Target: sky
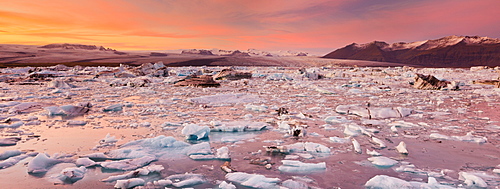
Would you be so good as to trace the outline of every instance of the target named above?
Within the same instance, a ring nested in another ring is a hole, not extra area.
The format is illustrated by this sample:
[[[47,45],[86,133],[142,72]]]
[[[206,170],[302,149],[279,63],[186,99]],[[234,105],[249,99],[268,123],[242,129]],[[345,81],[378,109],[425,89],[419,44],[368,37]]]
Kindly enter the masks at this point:
[[[452,35],[485,36],[500,39],[500,0],[494,0],[11,0],[0,0],[0,43],[9,44],[43,45],[53,43],[77,43],[91,45],[101,45],[119,50],[213,49],[244,50],[252,48],[266,51],[283,50],[303,51],[315,54],[324,54],[352,43],[366,43],[376,40],[390,43],[399,42],[409,42],[440,38]]]

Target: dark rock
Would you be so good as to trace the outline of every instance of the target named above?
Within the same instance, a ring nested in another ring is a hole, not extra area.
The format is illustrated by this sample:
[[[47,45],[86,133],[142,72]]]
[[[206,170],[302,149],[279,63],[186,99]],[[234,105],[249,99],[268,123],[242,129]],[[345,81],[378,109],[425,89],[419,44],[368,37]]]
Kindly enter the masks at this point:
[[[235,71],[231,69],[223,69],[223,70],[212,77],[216,80],[234,80],[245,79],[249,79],[253,76],[252,75],[251,73],[241,72]]]
[[[220,84],[213,80],[213,77],[209,75],[203,75],[199,76],[188,76],[185,78],[176,82],[175,82],[174,86],[183,86],[202,87],[219,87],[220,85]]]
[[[418,75],[415,77],[415,81],[413,85],[414,88],[426,90],[439,90],[447,87],[447,86],[452,83],[448,81],[443,81],[439,80],[433,76],[431,75],[416,74]]]

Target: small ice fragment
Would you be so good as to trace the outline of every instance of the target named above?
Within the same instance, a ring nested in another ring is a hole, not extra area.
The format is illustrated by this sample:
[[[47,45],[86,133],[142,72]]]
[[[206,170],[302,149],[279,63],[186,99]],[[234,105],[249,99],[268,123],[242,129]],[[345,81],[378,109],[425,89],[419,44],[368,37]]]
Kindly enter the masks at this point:
[[[108,106],[103,109],[104,112],[117,111],[122,111],[124,105],[122,104],[116,104]]]
[[[236,172],[232,173],[229,173],[225,175],[226,179],[233,182],[238,183],[244,186],[262,189],[277,189],[281,188],[276,184],[281,181],[280,180],[279,178],[268,178],[263,175],[256,174],[252,174],[241,172]]]
[[[380,146],[378,147],[381,148],[385,148],[386,146],[386,144],[381,140],[375,137],[372,137],[372,141]]]
[[[470,187],[487,188],[488,186],[486,182],[481,178],[476,175],[475,175],[471,173],[463,172],[459,172],[459,180],[463,180],[466,185]]]
[[[231,183],[228,183],[224,181],[223,181],[218,185],[218,189],[236,189],[236,186]]]
[[[47,172],[49,168],[56,164],[64,162],[62,160],[50,158],[44,153],[40,153],[28,163],[28,173],[36,174],[37,173],[43,173]]]
[[[194,124],[186,124],[182,130],[182,134],[186,136],[186,139],[191,140],[198,140],[202,139],[207,138],[210,132],[210,128],[207,126],[201,126]]]
[[[406,143],[405,145],[404,141],[401,141],[397,147],[396,146],[396,151],[397,149],[398,153],[403,154],[408,154],[408,150],[406,148]]]
[[[144,185],[145,183],[146,182],[142,179],[138,178],[130,178],[132,179],[121,180],[117,180],[117,182],[114,187],[115,188],[125,189],[132,188],[136,186]]]
[[[86,167],[82,166],[78,168],[75,167],[71,167],[63,169],[59,175],[53,176],[58,179],[62,182],[69,182],[73,183],[83,178],[86,171]]]
[[[230,161],[229,160],[231,159],[230,156],[228,147],[224,146],[225,147],[222,147],[218,149],[217,149],[215,157],[220,160]]]
[[[16,164],[20,161],[30,156],[31,155],[27,155],[23,154],[24,155],[19,155],[11,157],[8,158],[2,161],[0,161],[0,169],[4,169],[12,166]]]
[[[398,161],[382,156],[378,157],[371,157],[367,159],[370,161],[376,166],[380,168],[389,168],[393,166],[398,163]]]
[[[349,139],[347,138],[333,137],[329,137],[330,141],[336,143],[346,143]]]
[[[309,187],[306,183],[295,181],[291,179],[290,179],[288,180],[287,180],[283,182],[282,181],[282,186],[287,187],[285,188],[296,189],[309,189]]]
[[[165,169],[164,168],[162,165],[150,165],[145,167],[137,169],[138,170],[131,171],[127,173],[119,175],[111,176],[105,179],[101,180],[103,182],[112,182],[116,180],[121,180],[129,178],[141,176],[145,176],[151,173],[158,172],[159,172]]]
[[[69,120],[67,123],[67,125],[72,126],[82,126],[87,124],[87,122],[82,120]]]
[[[20,155],[21,154],[23,153],[19,150],[6,150],[8,151],[4,151],[3,153],[0,153],[0,160],[4,160],[11,157]]]
[[[179,188],[183,188],[196,185],[205,183],[206,181],[204,178],[204,176],[200,174],[191,174],[187,173],[185,174],[181,174],[171,175],[165,178],[167,180],[173,181],[172,182],[173,184],[172,185]]]
[[[377,175],[367,181],[364,186],[368,189],[390,188],[393,189],[409,189],[413,188],[411,184],[408,182],[404,180],[397,178],[392,177],[385,175]]]
[[[359,154],[363,153],[362,152],[361,147],[359,143],[356,139],[352,138],[352,142],[354,149],[355,152]]]
[[[278,169],[283,172],[300,173],[306,173],[310,172],[321,171],[326,169],[326,164],[325,162],[317,163],[304,163],[299,161],[293,160],[282,160],[283,165],[279,166]]]
[[[83,158],[78,158],[76,161],[76,165],[79,166],[90,167],[96,165],[96,162],[87,157]]]
[[[366,149],[366,153],[369,155],[374,156],[380,156],[383,155],[378,152],[374,150],[372,151],[368,149]]]
[[[118,161],[104,162],[100,163],[100,165],[104,168],[108,169],[125,170],[133,170],[146,165],[150,163],[151,162],[156,160],[156,158],[151,156],[144,156],[144,157],[133,159],[127,159]]]

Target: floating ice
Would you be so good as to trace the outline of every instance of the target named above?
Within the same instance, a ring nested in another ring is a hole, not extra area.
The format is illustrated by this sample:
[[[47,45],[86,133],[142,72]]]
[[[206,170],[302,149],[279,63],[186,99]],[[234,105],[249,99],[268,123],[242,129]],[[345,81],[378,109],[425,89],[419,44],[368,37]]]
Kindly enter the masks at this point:
[[[111,112],[122,111],[124,105],[122,104],[116,104],[108,106],[103,109],[104,112]]]
[[[397,152],[401,154],[408,154],[408,150],[406,148],[406,143],[405,145],[404,141],[401,141],[396,148]]]
[[[49,116],[58,115],[66,115],[70,116],[81,115],[86,113],[89,112],[92,105],[89,103],[79,103],[76,105],[66,105],[58,107],[56,106],[45,107],[44,109],[47,111]]]
[[[25,102],[18,104],[14,106],[8,110],[8,113],[22,113],[22,112],[27,110],[31,108],[37,107],[41,107],[42,105],[41,103],[35,102]]]
[[[18,121],[16,122],[15,122],[11,124],[0,124],[0,128],[17,128],[25,124],[24,123],[23,121]]]
[[[51,158],[44,153],[40,153],[28,163],[28,173],[36,174],[39,173],[44,173],[48,171],[53,165],[64,162],[63,160]]]
[[[106,162],[102,162],[98,164],[101,166],[107,169],[126,170],[133,170],[146,165],[150,163],[151,162],[156,160],[156,158],[151,156],[144,156],[144,157],[133,159],[128,159],[116,161]]]
[[[362,152],[361,147],[359,143],[356,139],[352,138],[351,140],[352,140],[353,147],[355,152],[359,154],[363,153]]]
[[[411,114],[412,110],[413,109],[404,108],[400,107],[392,108],[365,107],[361,107],[358,105],[340,105],[336,107],[336,112],[343,114],[348,114],[357,115],[364,118],[382,119],[391,118],[405,117]]]
[[[210,104],[214,105],[219,104],[229,104],[248,103],[257,102],[261,100],[255,95],[242,93],[238,93],[236,94],[221,94],[206,96],[199,97],[190,99],[191,102],[199,103],[204,104]]]
[[[382,156],[378,157],[371,157],[367,159],[370,161],[376,166],[380,168],[389,168],[393,166],[398,163],[398,161]]]
[[[33,153],[35,154],[24,154],[10,157],[2,161],[0,161],[0,169],[4,169],[12,166],[16,164],[20,161],[28,157],[36,155],[38,153]]]
[[[90,167],[96,165],[96,162],[87,157],[83,158],[79,158],[77,159],[75,164],[78,166]]]
[[[443,189],[454,188],[446,185],[442,185],[437,182],[435,178],[431,177],[428,178],[428,183],[414,182],[409,182],[398,178],[392,177],[385,175],[377,175],[372,178],[366,182],[364,186],[368,189],[404,189],[425,188],[430,188]]]
[[[375,137],[373,137],[371,138],[374,143],[379,145],[380,150],[381,148],[385,148],[386,146],[386,144],[381,140]]]
[[[150,165],[145,167],[137,169],[138,170],[131,171],[127,173],[119,175],[111,176],[105,179],[103,179],[100,181],[107,182],[112,182],[118,180],[123,180],[129,178],[141,176],[145,176],[151,173],[157,172],[157,173],[165,169],[164,168],[162,165]]]
[[[60,80],[54,80],[50,81],[47,85],[47,88],[52,88],[65,89],[76,88],[76,86],[68,83],[64,81]]]
[[[378,152],[374,150],[372,151],[368,149],[366,149],[366,153],[369,155],[374,156],[380,156],[383,155]]]
[[[50,176],[53,178],[57,179],[59,180],[54,182],[58,183],[62,183],[67,182],[73,183],[83,178],[86,171],[86,168],[83,166],[79,167],[71,167],[63,169],[60,173],[61,174]]]
[[[234,132],[253,131],[260,131],[266,128],[269,124],[261,122],[253,122],[237,121],[233,121],[235,122],[219,123],[218,123],[211,128],[212,133],[213,132]]]
[[[354,136],[352,137],[358,136],[362,134],[364,134],[368,136],[372,136],[372,134],[363,127],[357,124],[353,123],[347,123],[349,124],[344,124],[344,134],[347,136]]]
[[[263,175],[255,174],[251,174],[240,172],[236,172],[232,173],[229,173],[225,176],[227,180],[249,187],[263,189],[277,189],[281,188],[276,184],[281,181],[280,180],[279,178],[268,178]]]
[[[464,172],[459,172],[459,180],[465,181],[464,182],[465,184],[470,187],[485,188],[489,187],[488,186],[486,182],[483,179],[476,175],[472,173]]]
[[[278,167],[279,170],[283,172],[296,173],[308,173],[313,172],[326,170],[326,164],[325,162],[317,163],[304,163],[299,161],[293,160],[282,160],[282,165]]]
[[[325,122],[329,124],[335,125],[336,124],[351,122],[352,121],[348,120],[344,117],[338,116],[330,116],[326,118],[325,117]]]
[[[331,142],[338,143],[345,143],[349,141],[349,138],[332,137],[329,137],[329,139]]]
[[[137,178],[130,178],[132,179],[121,180],[117,180],[116,185],[115,183],[114,188],[126,189],[135,187],[136,186],[140,186],[145,184],[145,181],[143,179]]]
[[[263,105],[258,105],[248,104],[246,105],[245,106],[245,110],[260,112],[266,112],[268,108],[267,106]]]
[[[231,183],[228,183],[224,181],[223,181],[218,185],[218,189],[236,189],[236,186]]]
[[[0,160],[4,160],[11,157],[20,155],[21,154],[23,153],[19,150],[6,150],[8,151],[4,151],[3,153],[0,153]]]
[[[129,142],[120,146],[120,149],[112,150],[106,154],[113,158],[137,158],[145,156],[152,156],[168,158],[172,158],[177,157],[185,154],[184,150],[190,146],[187,142],[177,141],[174,137],[170,136],[167,137],[163,135],[153,138],[141,139]]]
[[[210,128],[207,126],[201,126],[194,124],[186,124],[182,130],[182,134],[186,136],[186,139],[191,140],[198,140],[202,139],[207,138],[210,132]]]
[[[319,153],[330,153],[330,149],[327,147],[321,144],[310,142],[300,142],[295,144],[287,145],[285,146],[288,152],[292,153],[296,152],[300,152]]]
[[[171,175],[165,178],[165,180],[167,180],[171,181],[173,186],[180,188],[181,188],[198,185],[207,182],[203,175],[199,174],[191,174],[187,173],[185,174],[181,174]]]
[[[69,120],[67,123],[68,126],[82,126],[87,124],[87,122],[82,120]]]
[[[472,142],[480,144],[488,142],[486,137],[474,136],[473,137],[472,132],[468,132],[465,136],[448,136],[436,133],[432,133],[429,137],[432,139],[441,140],[452,140],[468,142]]]

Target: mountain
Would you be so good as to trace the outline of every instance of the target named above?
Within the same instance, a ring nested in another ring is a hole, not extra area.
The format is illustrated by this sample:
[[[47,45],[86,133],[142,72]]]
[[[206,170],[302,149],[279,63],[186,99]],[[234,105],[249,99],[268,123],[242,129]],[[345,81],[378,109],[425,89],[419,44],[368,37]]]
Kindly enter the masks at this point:
[[[409,43],[402,42],[390,44],[379,41],[363,44],[351,44],[327,54],[321,58],[343,59],[364,60],[385,62],[400,63],[423,66],[424,67],[460,67],[483,66],[500,66],[500,39],[475,36],[449,36],[438,39],[421,41]]]

